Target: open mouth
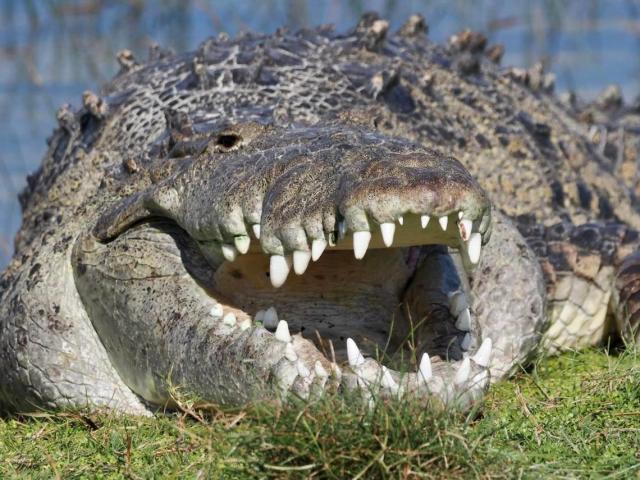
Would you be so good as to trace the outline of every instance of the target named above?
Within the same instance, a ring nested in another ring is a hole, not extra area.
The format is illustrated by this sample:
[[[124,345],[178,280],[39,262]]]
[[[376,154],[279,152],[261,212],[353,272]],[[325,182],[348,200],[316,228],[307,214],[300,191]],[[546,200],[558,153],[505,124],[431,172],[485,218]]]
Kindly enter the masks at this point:
[[[463,391],[482,390],[487,383],[491,341],[484,339],[469,307],[468,273],[479,263],[483,244],[489,239],[491,223],[490,205],[485,193],[459,162],[423,147],[352,126],[321,124],[266,133],[235,151],[203,150],[180,160],[178,172],[126,200],[102,216],[92,233],[104,246],[125,232],[159,218],[172,223],[198,252],[194,269],[185,268],[216,304],[209,313],[232,335],[234,331],[255,332],[259,330],[285,344],[284,357],[289,361],[287,373],[275,373],[276,380],[287,388],[294,382],[305,384],[332,371],[342,387],[367,389],[375,385],[384,394],[423,391],[447,402]]]
[[[361,387],[382,388],[386,393],[427,388],[446,401],[452,400],[461,387],[469,388],[469,382],[481,389],[485,386],[491,353],[491,340],[483,338],[469,306],[467,274],[480,262],[482,235],[478,230],[479,220],[465,219],[462,211],[436,217],[408,213],[398,217],[396,222],[374,223],[368,231],[350,231],[339,221],[337,231],[312,241],[308,251],[295,251],[289,255],[264,255],[259,249],[260,226],[255,224],[249,236],[238,237],[234,244],[201,244],[202,249],[219,248],[219,255],[224,258],[217,266],[213,282],[216,294],[221,295],[229,305],[250,315],[255,323],[263,326],[279,339],[285,341],[297,334],[309,340],[328,361],[356,373],[355,381]],[[226,320],[230,325],[236,321],[231,315]]]

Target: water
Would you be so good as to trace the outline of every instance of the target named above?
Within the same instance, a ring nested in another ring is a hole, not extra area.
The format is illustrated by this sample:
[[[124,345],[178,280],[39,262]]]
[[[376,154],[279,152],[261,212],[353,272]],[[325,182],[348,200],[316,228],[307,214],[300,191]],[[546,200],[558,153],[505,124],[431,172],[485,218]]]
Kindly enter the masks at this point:
[[[515,0],[348,0],[262,0],[253,2],[237,0],[126,0],[114,1],[86,0],[0,0],[0,269],[9,260],[12,250],[11,240],[20,225],[20,209],[16,198],[25,183],[26,174],[36,169],[45,150],[45,140],[55,126],[55,111],[63,102],[79,106],[82,92],[87,89],[96,90],[118,70],[115,54],[126,47],[143,59],[152,41],[178,51],[195,48],[205,37],[224,31],[232,35],[245,30],[270,33],[283,24],[293,29],[325,23],[334,23],[339,31],[352,27],[364,11],[376,10],[396,28],[413,12],[423,13],[429,24],[431,38],[441,42],[465,27],[484,32],[492,42],[502,42],[507,48],[503,64],[527,67],[542,59],[557,76],[557,91],[575,89],[584,97],[591,98],[611,82],[621,85],[626,98],[630,100],[640,93],[640,0],[554,0],[537,1]]]

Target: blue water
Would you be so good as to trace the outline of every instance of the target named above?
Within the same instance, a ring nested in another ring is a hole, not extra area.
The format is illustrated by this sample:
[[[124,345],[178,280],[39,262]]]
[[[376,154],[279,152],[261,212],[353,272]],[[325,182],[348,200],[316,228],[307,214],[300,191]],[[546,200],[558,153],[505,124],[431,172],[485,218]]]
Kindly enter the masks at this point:
[[[422,13],[430,25],[430,38],[441,41],[465,27],[484,32],[492,42],[502,42],[507,48],[503,64],[527,67],[542,59],[557,76],[557,91],[574,89],[587,98],[593,97],[608,84],[617,83],[623,88],[625,98],[630,100],[640,94],[640,0],[547,0],[543,1],[449,0],[348,0],[262,0],[253,2],[236,0],[137,0],[125,1],[75,0],[0,0],[0,268],[9,260],[12,249],[11,240],[20,225],[20,212],[16,197],[23,186],[26,174],[36,169],[45,150],[45,140],[55,125],[55,111],[63,102],[78,106],[83,90],[96,89],[117,71],[116,52],[127,47],[143,59],[151,42],[178,50],[194,49],[205,37],[224,31],[232,35],[247,30],[269,33],[282,24],[293,29],[332,22],[340,30],[350,29],[365,10],[376,10],[390,21],[392,28],[399,27],[412,12]]]

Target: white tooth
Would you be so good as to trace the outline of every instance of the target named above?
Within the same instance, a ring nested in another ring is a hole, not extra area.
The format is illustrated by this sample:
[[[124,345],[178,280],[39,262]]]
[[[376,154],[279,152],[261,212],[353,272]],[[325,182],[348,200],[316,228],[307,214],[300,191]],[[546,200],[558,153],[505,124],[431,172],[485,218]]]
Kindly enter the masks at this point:
[[[421,218],[421,225],[424,230],[427,226],[430,220],[430,216],[428,215],[422,215]]]
[[[291,265],[291,261],[290,257],[286,257],[281,255],[272,255],[270,258],[270,279],[273,287],[278,288],[284,284],[290,271]]]
[[[263,323],[264,324],[265,311],[264,310],[260,310],[256,312],[253,318],[254,318],[254,321]]]
[[[461,347],[464,351],[468,351],[471,344],[472,337],[471,336],[469,333],[466,333],[463,338],[461,342]]]
[[[386,247],[390,247],[393,243],[393,240],[395,232],[395,224],[388,222],[380,224],[383,241]]]
[[[481,250],[481,237],[480,233],[476,232],[471,234],[468,243],[467,247],[468,255],[470,260],[472,264],[477,264],[480,258]]]
[[[236,324],[236,317],[234,313],[232,312],[228,312],[230,313],[225,314],[223,318],[223,323],[226,325],[231,326],[235,326]]]
[[[304,365],[302,361],[298,360],[296,364],[297,369],[300,376],[304,378],[308,377],[311,373],[309,369]]]
[[[354,340],[348,337],[347,342],[347,349],[348,359],[350,366],[355,367],[362,365],[365,361]]]
[[[362,259],[366,253],[371,237],[371,232],[367,231],[357,231],[353,233],[353,245],[354,255],[356,259]]]
[[[322,365],[320,361],[316,361],[314,367],[315,374],[319,377],[327,378],[330,375]]]
[[[466,297],[465,293],[461,291],[457,291],[450,295],[449,300],[449,310],[452,315],[457,318],[463,310],[469,307]]]
[[[244,254],[245,254],[249,251],[250,243],[250,238],[247,236],[236,236],[234,239],[235,248],[237,249],[239,253]]]
[[[448,216],[443,216],[438,219],[439,223],[443,231],[445,231],[447,230],[448,222]]]
[[[275,330],[278,325],[278,317],[276,309],[273,307],[271,307],[265,311],[263,317],[263,323],[265,327],[270,330]]]
[[[336,244],[337,239],[333,232],[328,232],[330,233],[326,233],[325,238],[327,242],[330,247],[334,247]]]
[[[221,250],[223,255],[226,260],[231,262],[235,260],[236,257],[238,252],[234,246],[229,244],[222,244]]]
[[[342,371],[338,365],[334,362],[331,363],[331,368],[333,376],[339,381],[342,379]]]
[[[462,384],[466,382],[470,374],[471,369],[470,360],[468,357],[464,358],[458,370],[455,375],[454,380],[454,384],[458,385]]]
[[[285,343],[291,342],[291,336],[289,332],[288,323],[284,320],[280,320],[277,325],[276,330],[274,334],[276,339],[282,342],[287,342]]]
[[[475,363],[483,367],[488,367],[490,363],[491,356],[492,350],[492,342],[490,338],[485,338],[476,353],[472,358]]]
[[[398,218],[398,222],[402,227],[404,224],[404,220],[403,216],[399,216]]]
[[[397,384],[386,367],[382,365],[382,373],[381,386],[385,388],[392,389],[393,389],[397,388]]]
[[[244,319],[244,320],[240,322],[239,326],[242,331],[244,331],[250,328],[251,326],[251,320],[249,319]]]
[[[461,219],[459,222],[460,227],[460,231],[461,237],[463,241],[467,241],[469,238],[471,234],[472,230],[472,221],[468,219]]]
[[[298,358],[298,357],[291,343],[287,343],[285,347],[285,358],[291,362],[295,362]]]
[[[260,224],[254,224],[252,225],[252,229],[254,236],[257,238],[255,239],[260,239],[261,228]]]
[[[469,308],[465,308],[458,316],[455,325],[458,330],[465,331],[471,331],[471,317]]]
[[[298,275],[302,275],[306,270],[310,261],[311,257],[311,252],[307,251],[302,251],[296,250],[293,254],[293,264],[294,272]]]
[[[216,304],[215,306],[211,308],[210,312],[209,312],[211,316],[216,317],[218,318],[223,316],[223,309],[221,305],[220,304]]]
[[[345,220],[341,220],[338,225],[338,238],[339,240],[344,238],[346,234],[347,230],[347,228]]]
[[[463,215],[463,211],[459,211],[458,214],[458,218],[461,219],[462,219]]]
[[[313,261],[317,261],[320,257],[324,251],[327,245],[327,241],[323,239],[314,239],[312,242],[311,253],[311,257]]]
[[[422,356],[419,367],[419,371],[424,380],[427,381],[432,378],[432,368],[430,359],[428,354],[424,353]]]

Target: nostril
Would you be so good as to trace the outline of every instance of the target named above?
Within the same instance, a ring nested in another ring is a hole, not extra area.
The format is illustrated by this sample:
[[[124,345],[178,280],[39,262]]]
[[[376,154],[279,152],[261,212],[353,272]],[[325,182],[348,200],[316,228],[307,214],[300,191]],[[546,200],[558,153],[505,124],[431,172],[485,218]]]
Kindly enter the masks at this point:
[[[229,151],[233,149],[238,147],[241,143],[242,137],[236,134],[232,133],[225,133],[219,135],[216,139],[215,144],[223,151]]]

